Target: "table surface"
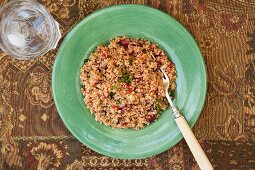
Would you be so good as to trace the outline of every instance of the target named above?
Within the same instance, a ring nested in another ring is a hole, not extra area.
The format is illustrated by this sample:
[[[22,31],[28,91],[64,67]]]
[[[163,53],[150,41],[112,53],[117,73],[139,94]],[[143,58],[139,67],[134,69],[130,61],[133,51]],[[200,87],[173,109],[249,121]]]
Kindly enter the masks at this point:
[[[205,105],[200,117],[193,130],[213,165],[215,169],[255,169],[255,2],[251,0],[175,0],[171,1],[165,0],[58,0],[39,0],[46,7],[60,24],[62,34],[65,36],[71,28],[89,14],[99,9],[116,4],[130,3],[143,4],[157,8],[169,14],[181,22],[191,33],[198,42],[204,57],[208,73],[208,92]],[[63,124],[57,112],[52,98],[51,79],[52,66],[56,55],[56,50],[52,50],[43,56],[30,61],[21,61],[13,59],[0,50],[0,169],[98,169],[156,169],[161,170],[174,169],[194,170],[199,169],[186,144],[183,140],[174,147],[163,153],[146,159],[130,160],[113,159],[99,154],[89,149],[73,137]],[[7,0],[1,0],[0,6],[7,2]]]

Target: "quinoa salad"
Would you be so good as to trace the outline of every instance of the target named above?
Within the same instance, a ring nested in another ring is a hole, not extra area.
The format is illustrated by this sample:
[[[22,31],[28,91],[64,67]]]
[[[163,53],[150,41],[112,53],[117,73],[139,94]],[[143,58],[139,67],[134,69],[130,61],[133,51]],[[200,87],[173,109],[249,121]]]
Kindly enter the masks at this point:
[[[81,91],[84,97],[84,101],[91,113],[95,116],[95,120],[108,126],[115,128],[132,128],[137,130],[143,128],[158,119],[161,114],[168,106],[168,105],[165,95],[160,68],[165,69],[171,82],[169,90],[171,91],[175,89],[176,72],[174,64],[169,59],[165,52],[157,46],[158,45],[144,39],[140,39],[130,38],[126,36],[113,38],[108,45],[99,45],[96,49],[85,61],[80,71]]]

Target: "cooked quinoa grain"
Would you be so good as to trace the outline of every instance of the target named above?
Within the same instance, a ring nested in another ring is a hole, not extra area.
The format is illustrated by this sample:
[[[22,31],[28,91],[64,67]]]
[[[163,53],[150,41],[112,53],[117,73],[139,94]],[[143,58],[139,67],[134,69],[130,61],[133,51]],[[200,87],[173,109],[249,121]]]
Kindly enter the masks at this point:
[[[95,52],[91,54],[87,62],[82,67],[80,71],[80,77],[82,86],[81,90],[84,97],[84,101],[91,112],[95,117],[96,121],[98,121],[114,128],[129,128],[140,129],[155,121],[168,106],[165,96],[162,80],[162,74],[158,68],[165,68],[171,82],[170,90],[175,90],[175,85],[176,73],[174,65],[168,58],[165,52],[159,48],[157,44],[154,44],[144,39],[132,39],[125,36],[113,38],[107,46],[101,45],[97,47]]]

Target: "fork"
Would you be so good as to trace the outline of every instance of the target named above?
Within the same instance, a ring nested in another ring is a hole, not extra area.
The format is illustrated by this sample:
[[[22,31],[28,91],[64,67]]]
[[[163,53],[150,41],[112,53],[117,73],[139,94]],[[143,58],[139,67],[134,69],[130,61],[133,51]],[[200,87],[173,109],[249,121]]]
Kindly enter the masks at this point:
[[[164,69],[160,68],[160,69],[164,76],[163,77],[163,82],[164,88],[166,95],[166,97],[169,103],[174,115],[175,121],[181,132],[184,138],[200,168],[200,169],[205,170],[213,170],[213,168],[210,162],[205,153],[198,142],[186,120],[180,113],[178,109],[175,106],[168,92],[169,87],[170,83],[170,80]]]

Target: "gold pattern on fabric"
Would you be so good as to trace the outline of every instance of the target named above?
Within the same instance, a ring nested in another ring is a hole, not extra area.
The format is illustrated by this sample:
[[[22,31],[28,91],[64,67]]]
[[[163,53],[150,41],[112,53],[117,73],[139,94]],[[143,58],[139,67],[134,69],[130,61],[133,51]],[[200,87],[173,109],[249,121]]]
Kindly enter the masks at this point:
[[[204,108],[198,121],[193,128],[194,132],[213,165],[215,169],[254,169],[255,165],[255,37],[255,2],[250,0],[165,0],[44,0],[39,0],[59,23],[63,38],[59,41],[62,41],[67,33],[79,22],[85,17],[93,12],[108,6],[119,4],[142,4],[156,8],[172,16],[182,23],[195,38],[201,50],[207,67],[208,79],[208,91]],[[52,50],[44,55],[32,60],[22,61],[13,58],[0,51],[0,169],[64,169],[71,170],[76,169],[97,170],[130,169],[135,170],[146,169],[165,170],[169,169],[180,170],[199,170],[198,166],[195,161],[186,144],[183,140],[172,148],[165,152],[146,159],[124,160],[107,157],[97,153],[83,145],[71,135],[64,125],[58,114],[52,97],[51,80],[52,67],[58,50]],[[0,7],[8,1],[1,0]]]

